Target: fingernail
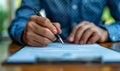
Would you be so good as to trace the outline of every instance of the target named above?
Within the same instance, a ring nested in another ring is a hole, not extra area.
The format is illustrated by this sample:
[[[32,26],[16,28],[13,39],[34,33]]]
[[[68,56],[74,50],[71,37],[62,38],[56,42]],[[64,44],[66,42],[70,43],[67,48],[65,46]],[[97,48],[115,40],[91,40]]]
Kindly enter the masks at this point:
[[[53,30],[54,34],[57,34],[57,30],[55,29]]]

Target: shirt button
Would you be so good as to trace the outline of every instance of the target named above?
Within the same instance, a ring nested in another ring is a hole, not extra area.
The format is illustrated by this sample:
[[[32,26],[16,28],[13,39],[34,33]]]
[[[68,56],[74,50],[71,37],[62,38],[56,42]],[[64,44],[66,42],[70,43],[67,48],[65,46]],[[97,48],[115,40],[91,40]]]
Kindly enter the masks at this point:
[[[117,39],[114,37],[112,37],[112,40],[115,41]]]
[[[72,9],[76,10],[78,7],[77,5],[72,5]]]

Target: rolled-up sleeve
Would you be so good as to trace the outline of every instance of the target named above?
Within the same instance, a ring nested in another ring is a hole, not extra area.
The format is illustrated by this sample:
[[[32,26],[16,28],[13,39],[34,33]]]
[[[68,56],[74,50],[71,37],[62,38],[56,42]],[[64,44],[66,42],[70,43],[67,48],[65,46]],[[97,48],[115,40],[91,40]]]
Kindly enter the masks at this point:
[[[25,28],[30,16],[34,15],[33,8],[38,8],[36,9],[41,10],[42,7],[41,4],[40,0],[22,0],[20,8],[16,11],[15,19],[14,19],[10,25],[9,30],[9,34],[12,40],[18,42],[22,44],[24,44],[21,39],[22,39],[22,35],[24,31]]]

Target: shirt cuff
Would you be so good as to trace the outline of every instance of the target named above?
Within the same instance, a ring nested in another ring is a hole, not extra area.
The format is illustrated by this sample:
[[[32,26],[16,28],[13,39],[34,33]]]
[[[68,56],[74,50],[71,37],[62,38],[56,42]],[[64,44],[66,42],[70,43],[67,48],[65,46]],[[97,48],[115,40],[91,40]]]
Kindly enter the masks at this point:
[[[26,23],[27,22],[23,20],[19,20],[23,22],[18,22],[14,21],[12,22],[9,28],[9,34],[12,40],[19,43],[23,45],[25,45],[25,44],[22,40],[23,33],[26,26],[25,22]]]
[[[108,32],[109,38],[108,39],[113,42],[117,42],[120,41],[120,35],[119,28],[120,26],[118,25],[113,24],[109,25],[102,25],[101,27],[107,30]]]
[[[24,31],[23,27],[18,27],[15,29],[19,31],[15,31],[15,35],[13,36],[15,36],[15,40],[19,42],[20,44],[25,45],[25,44],[22,40],[23,33]]]

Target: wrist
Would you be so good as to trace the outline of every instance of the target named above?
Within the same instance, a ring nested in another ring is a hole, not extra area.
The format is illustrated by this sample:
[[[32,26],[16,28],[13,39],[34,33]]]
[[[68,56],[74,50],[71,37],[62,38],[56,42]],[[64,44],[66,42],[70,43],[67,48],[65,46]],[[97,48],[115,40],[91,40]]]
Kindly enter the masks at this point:
[[[21,40],[20,40],[23,45],[27,44],[24,42],[24,36],[23,38],[24,34],[24,31],[23,31],[21,36]]]
[[[104,32],[104,42],[106,42],[110,40],[109,37],[108,33],[105,29]]]

